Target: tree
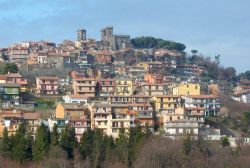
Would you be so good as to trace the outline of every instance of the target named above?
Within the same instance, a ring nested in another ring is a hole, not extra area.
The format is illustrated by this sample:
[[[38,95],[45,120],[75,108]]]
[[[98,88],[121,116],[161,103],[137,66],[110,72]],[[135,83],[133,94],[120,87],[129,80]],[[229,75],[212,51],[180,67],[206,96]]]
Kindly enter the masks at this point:
[[[129,132],[128,147],[128,155],[129,167],[132,167],[133,161],[135,161],[136,157],[138,153],[143,140],[144,140],[145,136],[145,135],[142,131],[140,127],[136,127],[134,128],[130,128]]]
[[[219,66],[220,62],[220,55],[218,55],[216,56],[215,57],[216,62]]]
[[[186,136],[183,143],[183,150],[186,155],[188,155],[190,152],[191,151],[193,142],[192,143],[191,135],[190,134],[186,134]]]
[[[194,55],[196,55],[198,52],[198,50],[194,49],[190,51],[192,52],[191,53]]]
[[[118,158],[124,165],[124,166],[128,166],[128,138],[125,132],[125,129],[124,128],[120,128],[119,130],[119,134],[118,137],[115,142],[116,146],[116,154]]]
[[[6,63],[5,65],[4,63],[3,70],[3,74],[7,74],[8,72],[13,73],[17,73],[18,72],[18,68],[16,64],[12,63]]]
[[[150,103],[151,107],[152,105],[153,111],[153,115],[154,129],[155,132],[158,131],[159,127],[159,123],[157,115],[156,106],[156,101],[154,100],[153,99]]]
[[[101,86],[100,82],[98,80],[95,87],[95,94],[96,98],[98,96],[100,96]]]
[[[157,39],[153,37],[138,37],[136,38],[131,40],[131,43],[134,48],[158,48],[156,49],[162,48],[170,50],[184,51],[186,47],[184,44],[171,41],[169,41],[161,39]]]
[[[68,126],[67,125],[63,131],[62,131],[60,139],[60,146],[67,152],[68,158],[69,159],[73,159],[74,156],[73,152],[74,154],[74,149],[77,145],[77,141],[75,136],[75,132],[74,128],[72,128]]]
[[[58,131],[57,124],[54,124],[53,129],[51,133],[51,143],[53,146],[57,146],[59,142],[59,135]]]
[[[11,156],[13,159],[18,161],[22,163],[24,160],[28,159],[32,159],[30,153],[31,144],[30,139],[27,140],[25,136],[25,126],[22,122],[17,130],[15,135],[11,137],[12,145],[11,152]]]
[[[88,158],[86,157],[89,156],[90,156],[91,152],[92,154],[93,146],[93,140],[94,142],[93,131],[90,129],[88,129],[88,130],[84,132],[81,138],[80,143],[80,152],[84,159]]]
[[[50,133],[47,127],[42,123],[40,127],[38,127],[36,135],[36,137],[33,148],[33,157],[35,161],[39,161],[43,159],[46,155],[49,149],[50,141]]]
[[[221,142],[222,146],[225,147],[230,145],[229,138],[228,137],[224,137]]]
[[[246,71],[246,72],[240,74],[239,77],[241,79],[243,79],[250,80],[250,71]]]
[[[108,136],[106,135],[103,137],[101,149],[101,153],[100,160],[106,162],[104,163],[105,167],[109,167],[112,156],[113,151],[115,148],[115,144],[114,140],[112,136]]]
[[[9,156],[10,154],[11,147],[11,143],[10,139],[8,135],[8,131],[6,127],[5,127],[3,131],[2,138],[0,142],[0,152],[2,155],[3,156]]]

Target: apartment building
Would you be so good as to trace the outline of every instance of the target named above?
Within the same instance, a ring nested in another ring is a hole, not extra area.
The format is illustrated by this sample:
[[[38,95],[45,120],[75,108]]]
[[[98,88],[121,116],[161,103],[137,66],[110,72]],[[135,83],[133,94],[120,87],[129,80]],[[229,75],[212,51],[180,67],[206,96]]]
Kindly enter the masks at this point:
[[[133,87],[132,80],[130,79],[116,79],[116,90],[115,94],[118,95],[132,95],[133,91]]]
[[[20,111],[12,110],[14,111],[8,110],[6,111],[2,111],[0,114],[0,120],[1,118],[0,127],[0,136],[1,136],[5,127],[7,128],[9,135],[14,135],[18,129],[21,123],[23,123],[23,119],[22,112]]]
[[[164,128],[165,133],[164,136],[174,139],[185,136],[188,134],[190,134],[194,137],[197,138],[199,134],[199,130],[201,127],[201,126],[197,121],[193,120],[181,119],[182,120],[177,120],[170,122],[165,123],[163,128]]]
[[[6,106],[13,105],[19,105],[20,103],[20,86],[19,84],[15,84],[9,83],[10,84],[5,83],[1,83],[0,86],[0,97],[2,100],[2,105],[8,105]]]
[[[142,91],[143,95],[150,96],[162,95],[166,93],[166,85],[164,84],[148,84],[144,83],[146,84],[142,84]]]
[[[114,96],[109,96],[109,102],[112,104],[125,104],[140,103],[149,103],[150,101],[151,96],[150,98],[150,96],[138,95],[129,96],[123,95],[112,95]]]
[[[172,112],[179,107],[182,107],[183,105],[182,100],[181,102],[181,97],[176,95],[157,95],[152,98],[153,101],[155,101],[155,106],[157,111],[161,112],[163,111]]]
[[[190,83],[184,83],[186,84],[181,84],[176,87],[173,88],[173,95],[200,95],[200,84]]]
[[[116,87],[115,82],[115,80],[113,79],[99,79],[98,81],[100,84],[100,96],[110,96],[115,94],[115,85]]]
[[[59,89],[58,84],[59,86],[59,78],[57,77],[37,77],[36,80],[36,92],[40,94],[51,95],[55,95],[59,94]]]
[[[216,116],[217,114],[220,110],[220,104],[219,97],[215,95],[191,95],[187,96],[182,96],[182,98],[185,102],[185,108],[204,108],[205,112],[205,116],[210,116],[208,115]]]
[[[103,130],[103,132],[114,137],[114,138],[118,137],[120,128],[124,128],[127,133],[131,127],[135,127],[135,113],[129,110],[129,105],[123,104],[106,104],[102,103],[104,104],[96,104],[94,107],[94,126],[95,128],[99,128]]]
[[[75,95],[79,95],[90,96],[94,97],[95,95],[96,79],[92,78],[86,78],[80,77],[78,78],[74,78],[73,81],[72,85],[73,89]]]
[[[86,130],[91,128],[91,121],[92,117],[90,109],[87,106],[76,103],[59,103],[58,105],[57,103],[55,114],[55,119],[64,119],[66,125],[66,121],[69,126],[74,128],[77,140],[80,141],[80,139],[82,135]]]
[[[26,131],[30,133],[33,138],[35,139],[35,136],[37,132],[37,128],[41,125],[42,121],[40,117],[40,113],[32,112],[24,112],[23,115],[23,119],[26,127]]]

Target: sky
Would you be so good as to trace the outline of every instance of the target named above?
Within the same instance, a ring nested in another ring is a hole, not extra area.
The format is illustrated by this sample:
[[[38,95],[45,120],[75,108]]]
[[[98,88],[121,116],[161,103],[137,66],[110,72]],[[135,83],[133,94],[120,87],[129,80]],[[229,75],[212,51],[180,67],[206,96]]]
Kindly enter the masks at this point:
[[[25,41],[30,41],[47,40],[59,43],[65,39],[76,40],[76,29],[81,28],[86,29],[88,38],[93,38],[100,39],[100,29],[106,26],[114,26],[114,34],[130,34],[132,38],[140,36],[152,36],[183,43],[187,46],[186,53],[195,48],[201,53],[212,58],[220,53],[221,57],[221,63],[225,66],[232,66],[236,68],[239,73],[250,69],[249,57],[250,39],[250,9],[250,0],[39,0],[0,0],[0,48],[9,46],[10,44]]]

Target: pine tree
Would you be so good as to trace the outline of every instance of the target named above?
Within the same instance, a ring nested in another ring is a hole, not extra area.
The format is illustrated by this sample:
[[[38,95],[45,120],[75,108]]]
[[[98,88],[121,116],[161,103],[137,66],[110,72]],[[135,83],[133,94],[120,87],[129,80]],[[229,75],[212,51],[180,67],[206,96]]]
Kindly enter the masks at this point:
[[[58,131],[57,126],[58,125],[54,124],[53,129],[51,135],[51,143],[53,146],[57,146],[59,142],[59,135]]]
[[[43,159],[43,158],[47,153],[49,149],[50,141],[50,133],[47,127],[42,123],[40,127],[38,127],[36,135],[36,137],[33,148],[33,157],[35,161],[39,161]]]
[[[67,154],[69,159],[73,159],[74,155],[73,152],[74,154],[74,149],[77,145],[77,141],[75,136],[75,132],[74,128],[70,128],[69,126],[66,126],[64,130],[62,131],[61,135],[60,144],[62,148],[66,151],[67,151]]]
[[[8,135],[8,131],[6,127],[5,127],[3,131],[2,138],[0,142],[0,152],[2,156],[9,156],[11,148],[11,143],[10,139]]]

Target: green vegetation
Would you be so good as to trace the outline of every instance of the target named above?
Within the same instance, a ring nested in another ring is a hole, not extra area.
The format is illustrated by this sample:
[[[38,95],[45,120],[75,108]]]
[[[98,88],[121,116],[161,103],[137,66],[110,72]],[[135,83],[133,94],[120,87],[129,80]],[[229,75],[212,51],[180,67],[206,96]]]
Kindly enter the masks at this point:
[[[131,40],[131,42],[134,48],[162,48],[170,50],[184,51],[186,47],[184,44],[171,41],[169,41],[161,39],[157,39],[153,37],[146,37],[142,36],[144,37],[139,37]]]
[[[227,137],[225,137],[223,138],[221,143],[223,147],[229,146],[230,145],[229,138]]]
[[[76,140],[73,128],[68,127],[59,135],[54,126],[52,134],[45,125],[41,125],[38,129],[35,142],[29,133],[25,135],[25,126],[22,124],[15,135],[9,138],[7,129],[5,129],[0,142],[0,162],[7,167],[74,167],[109,168],[113,167],[136,168],[151,167],[149,168],[164,167],[195,168],[202,167],[211,167],[218,168],[225,167],[229,168],[240,167],[247,167],[250,163],[249,159],[250,155],[250,151],[248,146],[234,150],[228,147],[229,143],[227,136],[221,142],[211,141],[205,141],[200,137],[196,140],[192,139],[191,135],[187,135],[183,140],[173,140],[159,136],[154,135],[148,136],[139,127],[131,129],[127,134],[124,129],[120,129],[118,138],[114,139],[104,134],[98,129],[90,130],[85,131],[79,143]],[[223,148],[219,148],[222,144]]]
[[[250,80],[250,71],[246,71],[246,72],[240,74],[239,77],[241,79],[243,79]]]
[[[13,73],[17,73],[18,72],[18,68],[16,64],[12,63],[0,63],[0,75],[7,74],[8,72]]]
[[[38,161],[42,160],[44,156],[46,156],[47,153],[49,149],[50,141],[50,133],[47,127],[42,123],[40,127],[37,130],[36,138],[34,142],[33,149],[33,159],[36,161]]]

